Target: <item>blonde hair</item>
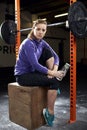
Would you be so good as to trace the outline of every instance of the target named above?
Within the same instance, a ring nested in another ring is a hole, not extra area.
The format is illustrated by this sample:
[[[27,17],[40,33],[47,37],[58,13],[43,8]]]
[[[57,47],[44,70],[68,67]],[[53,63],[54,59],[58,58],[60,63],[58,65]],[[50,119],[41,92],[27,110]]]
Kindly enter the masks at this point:
[[[36,24],[45,24],[47,27],[47,24],[46,20],[40,19],[35,20],[37,21],[33,21],[33,24],[32,29],[28,35],[28,38],[33,39],[34,38],[33,29],[34,28],[38,25]]]

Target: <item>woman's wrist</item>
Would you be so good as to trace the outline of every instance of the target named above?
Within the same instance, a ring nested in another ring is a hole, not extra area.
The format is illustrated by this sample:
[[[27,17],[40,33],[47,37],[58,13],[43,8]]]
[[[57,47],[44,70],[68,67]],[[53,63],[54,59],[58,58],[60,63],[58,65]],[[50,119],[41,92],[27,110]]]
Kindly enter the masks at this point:
[[[53,76],[54,76],[54,71],[52,70],[48,70],[48,73],[46,74]]]
[[[58,69],[58,65],[54,65],[54,66],[53,70],[57,71]]]

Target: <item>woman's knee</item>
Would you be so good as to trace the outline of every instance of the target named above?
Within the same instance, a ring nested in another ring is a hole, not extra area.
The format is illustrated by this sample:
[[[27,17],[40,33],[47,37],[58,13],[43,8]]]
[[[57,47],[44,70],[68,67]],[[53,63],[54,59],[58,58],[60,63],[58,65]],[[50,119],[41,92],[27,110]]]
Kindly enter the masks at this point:
[[[47,69],[48,68],[52,70],[54,66],[54,57],[49,58],[46,62]]]

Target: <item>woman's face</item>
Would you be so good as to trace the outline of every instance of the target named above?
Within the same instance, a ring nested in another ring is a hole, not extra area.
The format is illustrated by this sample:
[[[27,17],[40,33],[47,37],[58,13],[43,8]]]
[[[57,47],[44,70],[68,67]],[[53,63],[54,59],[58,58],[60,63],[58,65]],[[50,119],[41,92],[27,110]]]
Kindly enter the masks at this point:
[[[41,23],[42,24],[37,24],[34,28],[33,30],[34,36],[37,37],[35,38],[39,40],[43,38],[45,35],[47,27],[46,25]]]

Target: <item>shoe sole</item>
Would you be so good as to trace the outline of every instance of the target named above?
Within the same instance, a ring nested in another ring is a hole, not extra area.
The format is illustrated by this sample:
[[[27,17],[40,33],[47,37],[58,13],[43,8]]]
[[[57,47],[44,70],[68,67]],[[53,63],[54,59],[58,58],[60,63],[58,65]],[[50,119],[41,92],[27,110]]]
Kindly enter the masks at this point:
[[[46,119],[45,115],[46,109],[44,107],[43,112],[43,114],[45,121],[47,124],[48,125],[47,119]]]

